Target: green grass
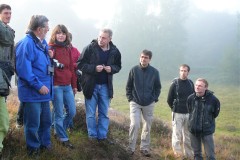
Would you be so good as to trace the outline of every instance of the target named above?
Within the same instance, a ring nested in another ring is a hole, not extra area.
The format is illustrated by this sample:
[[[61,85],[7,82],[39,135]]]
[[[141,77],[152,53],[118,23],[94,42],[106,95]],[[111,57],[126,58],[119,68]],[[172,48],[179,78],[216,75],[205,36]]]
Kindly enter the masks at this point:
[[[219,99],[221,104],[221,108],[220,113],[216,120],[216,130],[215,134],[218,136],[230,136],[234,137],[236,136],[240,136],[240,122],[239,118],[240,112],[240,86],[234,86],[214,85],[210,85],[210,90],[214,91],[215,96]],[[162,86],[163,86],[159,100],[155,107],[154,113],[154,117],[162,120],[168,124],[170,125],[171,121],[171,111],[166,101],[167,101],[167,97],[168,91],[170,84],[167,83],[163,83]],[[111,107],[115,109],[125,113],[129,115],[129,104],[126,98],[125,93],[125,86],[120,84],[116,84],[114,89],[115,89],[114,97],[111,103]]]

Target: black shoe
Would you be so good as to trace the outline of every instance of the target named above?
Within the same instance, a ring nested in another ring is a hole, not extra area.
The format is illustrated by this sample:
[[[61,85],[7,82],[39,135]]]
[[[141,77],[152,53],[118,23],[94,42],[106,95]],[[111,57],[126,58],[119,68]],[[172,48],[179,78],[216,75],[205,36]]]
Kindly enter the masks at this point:
[[[36,159],[40,157],[40,153],[39,149],[28,149],[27,152],[28,156],[32,158]]]
[[[16,124],[16,128],[18,129],[22,128],[23,124],[23,119],[19,117],[17,117]]]
[[[107,145],[112,145],[116,144],[112,141],[106,138],[104,139],[98,139],[98,142],[100,143],[109,144]]]
[[[89,137],[88,140],[90,143],[90,144],[95,145],[98,143],[98,139],[96,138]]]
[[[145,150],[141,150],[140,152],[141,152],[143,156],[148,157],[152,156],[151,155],[149,151]]]
[[[47,146],[44,146],[40,145],[40,152],[46,152],[44,151],[50,152],[52,150],[52,146],[51,145]]]
[[[72,134],[74,130],[74,128],[73,127],[69,127],[68,130],[69,134]]]
[[[63,146],[70,149],[74,149],[74,146],[70,143],[69,139],[68,141],[63,141],[62,144]]]

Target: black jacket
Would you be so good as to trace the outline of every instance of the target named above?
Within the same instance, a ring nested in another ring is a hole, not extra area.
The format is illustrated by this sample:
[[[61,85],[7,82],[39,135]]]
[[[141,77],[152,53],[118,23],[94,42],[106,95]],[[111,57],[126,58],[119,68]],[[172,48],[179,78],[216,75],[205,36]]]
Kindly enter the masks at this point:
[[[100,59],[98,51],[100,47],[99,46],[97,40],[93,40],[89,45],[84,48],[78,61],[77,60],[78,66],[78,70],[79,68],[82,72],[81,83],[84,96],[88,99],[91,99],[94,89],[96,82],[96,75],[97,77],[96,66],[101,64],[100,63]],[[121,68],[121,55],[119,51],[115,45],[111,42],[110,43],[110,50],[108,60],[106,65],[111,66],[111,73],[108,73],[108,83],[109,97],[113,99],[113,86],[112,82],[113,78],[112,79],[113,75],[114,74],[119,72]]]
[[[189,118],[188,127],[190,132],[196,136],[204,136],[212,134],[215,132],[215,119],[218,115],[220,111],[220,103],[218,99],[213,95],[213,92],[207,90],[204,96],[202,97],[197,97],[195,93],[189,96],[187,101],[187,105],[189,112]]]
[[[153,67],[149,65],[148,67],[144,68],[143,69],[140,65],[136,65],[138,66],[133,67],[130,71],[126,87],[126,95],[129,102],[132,101],[136,102],[138,104],[144,106],[146,106],[150,104],[155,101],[156,103],[158,100],[158,98],[160,94],[161,89],[161,85],[160,78],[158,70]]]
[[[172,110],[172,111],[176,113],[180,113],[184,114],[188,113],[187,105],[186,104],[188,96],[194,93],[194,86],[193,82],[189,79],[183,80],[179,78],[175,78],[177,79],[174,79],[169,89],[168,98],[167,97],[167,102],[169,106]]]

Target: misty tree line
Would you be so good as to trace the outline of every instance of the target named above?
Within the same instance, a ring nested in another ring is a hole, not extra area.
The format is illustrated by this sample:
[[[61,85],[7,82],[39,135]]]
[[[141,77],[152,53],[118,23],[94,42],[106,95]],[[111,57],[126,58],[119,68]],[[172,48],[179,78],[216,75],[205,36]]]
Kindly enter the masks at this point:
[[[153,51],[153,58],[151,63],[160,70],[161,75],[161,79],[169,79],[176,77],[178,74],[178,66],[183,63],[191,64],[192,69],[192,73],[198,76],[205,76],[213,79],[215,81],[240,85],[240,53],[240,14],[236,15],[221,14],[212,13],[212,18],[209,13],[204,16],[195,18],[202,21],[206,24],[194,25],[194,20],[190,22],[190,17],[192,13],[197,15],[198,10],[194,13],[191,10],[191,2],[188,0],[132,0],[122,0],[119,4],[119,9],[115,18],[111,21],[110,25],[114,31],[114,42],[121,49],[123,60],[123,68],[122,72],[127,74],[130,68],[138,63],[140,53],[144,48]],[[150,4],[156,8],[158,8],[160,12],[159,14],[148,14]],[[189,35],[189,29],[194,31],[192,33],[198,31],[199,35],[196,37]],[[193,28],[188,28],[191,24]],[[188,27],[186,26],[188,21]]]
[[[165,80],[169,81],[178,75],[178,66],[183,63],[188,63],[191,67],[191,78],[203,77],[215,82],[222,82],[240,85],[240,13],[236,14],[231,14],[219,12],[205,12],[194,7],[193,0],[119,0],[116,9],[116,14],[110,22],[105,23],[113,29],[113,42],[120,50],[122,54],[122,69],[117,77],[126,79],[128,73],[131,67],[139,62],[139,54],[144,49],[150,49],[153,53],[153,58],[150,63],[155,67],[159,69],[161,76],[161,80]],[[43,13],[48,16],[52,24],[62,24],[66,25],[73,35],[73,39],[77,48],[81,51],[83,47],[90,43],[92,39],[97,38],[98,31],[95,27],[96,21],[91,19],[82,20],[78,18],[72,8],[74,0],[58,1],[56,0],[48,1],[46,7],[46,2],[38,0],[38,8],[32,6],[36,5],[36,1],[30,1],[14,15],[12,19],[21,17],[21,21],[27,23],[30,17],[27,17],[24,8],[28,8],[28,13],[35,14]],[[26,24],[17,21],[15,25],[19,28],[26,28]],[[25,29],[21,29],[22,33],[16,32],[19,40],[25,33]],[[160,13],[149,12],[150,5]],[[48,6],[53,6],[57,4],[59,7],[51,7],[51,13]]]

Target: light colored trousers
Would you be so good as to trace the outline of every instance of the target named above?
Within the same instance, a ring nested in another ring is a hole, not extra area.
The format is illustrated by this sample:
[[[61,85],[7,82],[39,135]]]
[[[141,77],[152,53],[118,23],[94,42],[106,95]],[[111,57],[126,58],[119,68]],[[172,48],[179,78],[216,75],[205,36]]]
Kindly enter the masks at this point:
[[[0,152],[2,151],[3,145],[2,143],[4,139],[7,134],[9,126],[9,116],[5,100],[5,97],[1,97],[0,95]]]
[[[142,128],[141,139],[140,150],[145,150],[149,151],[150,149],[150,133],[153,117],[153,111],[155,103],[156,102],[154,102],[147,106],[142,106],[132,101],[130,103],[130,118],[131,124],[130,122],[129,137],[129,149],[134,152],[135,151],[136,143],[138,136],[138,132],[140,127],[141,119],[142,119],[143,126]]]
[[[172,112],[172,125],[173,129],[172,134],[172,146],[174,153],[176,153],[182,155],[183,155],[188,158],[193,158],[193,151],[191,147],[190,134],[189,130],[188,129],[188,122],[189,116],[188,112],[187,114],[176,113]],[[181,146],[182,143],[183,149]]]

